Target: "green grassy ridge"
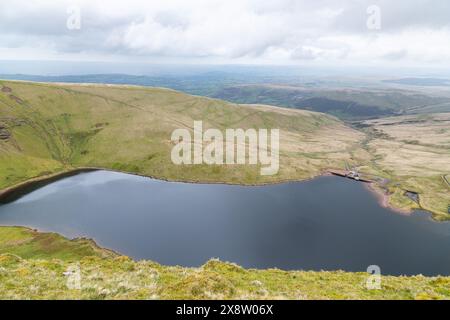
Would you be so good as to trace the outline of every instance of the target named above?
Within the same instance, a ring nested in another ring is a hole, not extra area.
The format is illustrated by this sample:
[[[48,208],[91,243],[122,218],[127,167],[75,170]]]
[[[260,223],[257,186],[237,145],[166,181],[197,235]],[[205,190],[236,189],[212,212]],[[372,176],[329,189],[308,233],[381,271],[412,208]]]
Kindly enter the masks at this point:
[[[68,240],[54,233],[40,233],[29,229],[17,227],[0,227],[0,299],[296,299],[450,299],[450,277],[391,277],[383,276],[381,280],[381,290],[368,290],[366,286],[368,273],[350,273],[341,271],[327,272],[285,271],[274,269],[263,270],[245,269],[235,264],[223,262],[213,259],[198,268],[190,268],[165,266],[149,261],[136,261],[97,247],[91,240]],[[79,288],[68,288],[67,270],[80,269],[81,280]]]

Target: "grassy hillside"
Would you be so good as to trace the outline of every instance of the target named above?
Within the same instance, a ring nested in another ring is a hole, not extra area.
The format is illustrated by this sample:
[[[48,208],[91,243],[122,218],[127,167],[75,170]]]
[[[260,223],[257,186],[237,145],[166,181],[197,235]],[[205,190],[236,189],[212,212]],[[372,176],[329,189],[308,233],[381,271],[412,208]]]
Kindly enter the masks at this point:
[[[251,184],[312,177],[329,167],[339,167],[352,156],[350,152],[357,145],[364,135],[345,126],[333,117],[311,112],[252,105],[243,107],[223,101],[188,95],[166,89],[116,86],[84,85],[57,85],[0,81],[0,125],[5,133],[5,138],[0,140],[0,190],[35,177],[78,167],[98,167],[142,174],[172,180],[224,182]],[[178,128],[192,129],[194,120],[202,120],[205,128],[279,128],[281,132],[281,148],[280,171],[277,176],[262,177],[257,166],[175,166],[170,159],[170,151],[173,146],[170,140],[172,131]]]
[[[368,274],[364,273],[283,271],[274,269],[268,270],[247,270],[233,264],[212,260],[198,268],[166,267],[153,262],[145,261],[136,262],[126,257],[115,255],[109,252],[100,253],[94,244],[78,240],[70,241],[53,234],[38,234],[28,229],[0,227],[0,299],[450,299],[450,278],[446,277],[427,278],[422,276],[410,277],[383,277],[381,281],[381,290],[367,290],[366,285]],[[68,271],[80,270],[80,287],[68,287]],[[36,250],[29,251],[31,243],[36,243]],[[13,254],[6,253],[13,243]]]

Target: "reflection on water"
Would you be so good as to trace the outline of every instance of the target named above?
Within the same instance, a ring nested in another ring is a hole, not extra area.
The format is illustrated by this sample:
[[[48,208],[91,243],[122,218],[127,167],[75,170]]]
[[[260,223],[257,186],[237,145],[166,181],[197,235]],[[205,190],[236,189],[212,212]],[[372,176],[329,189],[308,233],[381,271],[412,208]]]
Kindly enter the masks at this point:
[[[148,259],[169,265],[199,266],[214,256],[247,267],[263,268],[274,267],[286,269],[365,271],[369,265],[379,265],[383,274],[401,274],[450,275],[450,224],[433,222],[426,213],[417,212],[408,217],[400,215],[379,206],[375,197],[361,183],[336,177],[323,177],[307,182],[258,187],[172,183],[105,171],[96,171],[65,178],[34,191],[11,203],[0,206],[0,224],[30,226],[41,230],[58,232],[69,237],[87,236],[94,239],[101,245],[138,259]]]

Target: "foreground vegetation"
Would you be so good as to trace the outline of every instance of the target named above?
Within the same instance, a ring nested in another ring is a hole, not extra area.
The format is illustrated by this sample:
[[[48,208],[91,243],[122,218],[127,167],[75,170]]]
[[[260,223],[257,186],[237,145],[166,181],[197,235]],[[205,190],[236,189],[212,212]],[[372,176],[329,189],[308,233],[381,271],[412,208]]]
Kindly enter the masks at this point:
[[[275,269],[267,270],[247,270],[234,264],[212,260],[198,268],[169,267],[146,261],[137,262],[123,256],[96,247],[94,243],[86,240],[67,240],[55,234],[41,234],[25,228],[9,227],[0,227],[0,299],[450,299],[450,278],[446,277],[427,278],[422,276],[408,277],[383,277],[381,281],[381,290],[368,290],[366,286],[368,274],[364,273],[284,271]],[[79,270],[80,280],[77,284],[71,278]]]
[[[353,128],[331,116],[310,111],[285,109],[258,105],[238,105],[219,100],[193,96],[167,89],[126,86],[65,84],[52,84],[0,81],[0,191],[34,179],[79,168],[91,167],[109,169],[170,180],[198,182],[221,182],[239,184],[259,184],[312,178],[332,169],[355,167],[376,182],[375,188],[389,195],[389,205],[406,211],[419,207],[431,211],[436,219],[449,220],[448,207],[450,200],[449,186],[443,177],[450,175],[449,114],[404,116],[371,121],[360,122]],[[185,128],[192,130],[193,120],[202,120],[205,128],[269,128],[281,129],[280,172],[274,176],[260,176],[260,167],[247,165],[217,166],[200,165],[192,166],[174,166],[170,159],[170,151],[173,145],[169,138],[174,129]],[[418,203],[405,196],[406,190],[420,193]]]

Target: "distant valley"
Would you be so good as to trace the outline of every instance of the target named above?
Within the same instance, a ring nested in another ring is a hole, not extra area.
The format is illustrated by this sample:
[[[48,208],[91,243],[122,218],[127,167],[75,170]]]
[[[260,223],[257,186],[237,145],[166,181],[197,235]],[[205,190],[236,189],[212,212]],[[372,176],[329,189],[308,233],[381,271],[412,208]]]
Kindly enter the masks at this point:
[[[450,93],[444,90],[432,90],[427,88],[447,84],[446,79],[424,78],[410,78],[387,80],[381,80],[350,78],[344,78],[340,81],[319,77],[302,76],[291,74],[279,74],[269,77],[264,74],[253,73],[209,71],[211,72],[188,73],[184,75],[142,75],[108,74],[43,76],[19,74],[15,75],[0,75],[0,79],[8,79],[30,81],[62,83],[97,83],[159,87],[169,88],[190,94],[202,96],[206,96],[241,104],[264,104],[290,108],[302,109],[330,114],[344,120],[360,120],[397,115],[450,112]]]

